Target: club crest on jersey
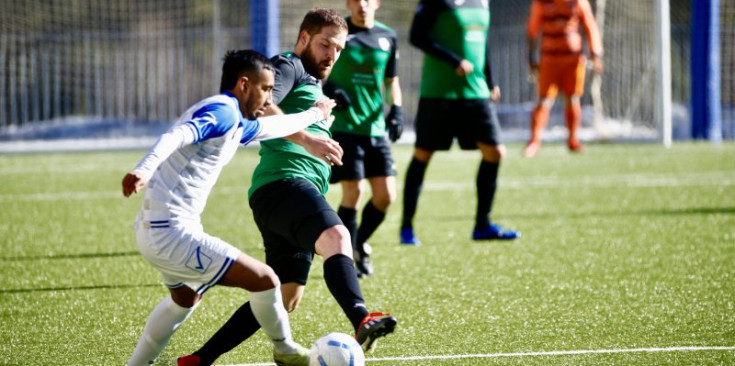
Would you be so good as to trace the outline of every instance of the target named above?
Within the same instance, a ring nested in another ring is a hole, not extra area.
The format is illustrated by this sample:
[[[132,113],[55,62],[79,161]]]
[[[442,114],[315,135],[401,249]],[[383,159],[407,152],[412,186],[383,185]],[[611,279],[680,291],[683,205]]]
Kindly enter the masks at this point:
[[[197,246],[196,248],[190,255],[186,262],[186,267],[198,272],[203,273],[208,269],[212,262],[212,258],[203,253],[200,246]]]
[[[389,51],[390,47],[390,42],[387,38],[383,37],[381,37],[378,39],[378,43],[380,47],[383,51]]]

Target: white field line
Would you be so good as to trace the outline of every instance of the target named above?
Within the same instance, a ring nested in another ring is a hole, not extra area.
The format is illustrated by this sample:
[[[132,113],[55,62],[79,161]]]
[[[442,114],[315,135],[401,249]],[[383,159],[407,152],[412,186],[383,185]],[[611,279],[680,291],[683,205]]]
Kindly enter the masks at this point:
[[[735,351],[735,346],[688,346],[686,347],[643,348],[623,349],[581,350],[557,351],[527,352],[505,353],[477,354],[453,355],[419,356],[400,357],[370,358],[366,359],[366,362],[386,362],[390,361],[395,362],[428,360],[462,359],[483,358],[522,357],[566,356],[571,355],[602,354],[641,353],[683,352],[702,351]],[[223,365],[224,366],[260,366],[273,365],[273,363],[251,363],[247,364]]]
[[[621,186],[633,188],[658,187],[709,187],[713,186],[722,187],[730,187],[735,186],[735,175],[728,172],[711,172],[703,174],[669,175],[625,175],[606,177],[585,178],[573,180],[550,178],[508,179],[499,181],[499,187],[506,189],[591,187],[617,187]],[[0,202],[34,202],[80,200],[122,198],[121,191],[81,191],[77,192],[45,193],[0,194]],[[432,191],[452,191],[475,190],[475,183],[471,180],[460,182],[426,182],[423,190]],[[242,186],[216,186],[211,194],[245,194],[247,187],[244,183]],[[337,192],[341,189],[337,184],[330,187]]]

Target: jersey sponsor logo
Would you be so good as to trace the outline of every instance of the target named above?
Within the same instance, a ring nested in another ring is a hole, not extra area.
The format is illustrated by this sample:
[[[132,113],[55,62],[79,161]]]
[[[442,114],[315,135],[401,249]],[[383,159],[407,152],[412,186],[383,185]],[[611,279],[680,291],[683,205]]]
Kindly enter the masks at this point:
[[[383,37],[381,37],[378,39],[378,43],[380,47],[383,51],[389,51],[390,47],[390,42],[387,38]]]
[[[203,253],[200,246],[197,246],[196,248],[190,255],[186,262],[186,267],[198,272],[203,273],[207,271],[210,266],[212,262],[212,258]]]

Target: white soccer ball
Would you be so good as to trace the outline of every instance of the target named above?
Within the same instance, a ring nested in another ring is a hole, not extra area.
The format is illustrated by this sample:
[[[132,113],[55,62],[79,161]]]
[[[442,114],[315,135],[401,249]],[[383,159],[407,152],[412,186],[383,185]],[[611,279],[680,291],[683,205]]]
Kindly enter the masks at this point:
[[[365,357],[361,347],[354,338],[345,333],[330,333],[318,339],[313,345],[310,351],[309,366],[364,366],[365,362]]]

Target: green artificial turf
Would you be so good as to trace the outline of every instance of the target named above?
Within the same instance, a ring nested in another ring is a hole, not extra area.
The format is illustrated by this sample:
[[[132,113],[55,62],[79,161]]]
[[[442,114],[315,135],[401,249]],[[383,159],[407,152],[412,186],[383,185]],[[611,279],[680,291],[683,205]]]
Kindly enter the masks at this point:
[[[560,145],[546,145],[535,159],[521,158],[520,145],[511,145],[502,165],[492,220],[524,233],[518,241],[470,241],[475,209],[475,177],[480,153],[454,150],[436,154],[428,168],[414,228],[423,247],[398,246],[403,181],[412,148],[395,146],[399,194],[386,219],[370,241],[377,274],[360,282],[370,310],[392,312],[400,321],[395,333],[383,340],[367,360],[374,365],[694,365],[735,364],[735,194],[735,144],[677,143],[670,150],[654,144],[590,145],[584,154],[573,155]],[[120,179],[142,156],[144,151],[0,155],[0,320],[0,365],[123,365],[130,355],[150,311],[167,292],[157,272],[138,253],[131,227],[141,196],[124,199],[120,192]],[[230,242],[256,258],[263,259],[262,243],[246,199],[246,190],[258,157],[256,149],[242,149],[222,174],[203,216],[205,230]],[[161,365],[174,364],[176,357],[196,350],[248,298],[245,291],[219,287],[208,292],[199,308],[179,330],[158,360]],[[302,304],[290,317],[295,340],[307,345],[329,331],[351,333],[351,327],[324,284],[320,258],[316,258]],[[271,346],[261,331],[217,362],[226,365],[271,362]],[[327,199],[336,206],[340,198],[340,186],[332,186]],[[683,349],[679,347],[728,347],[721,349]]]

